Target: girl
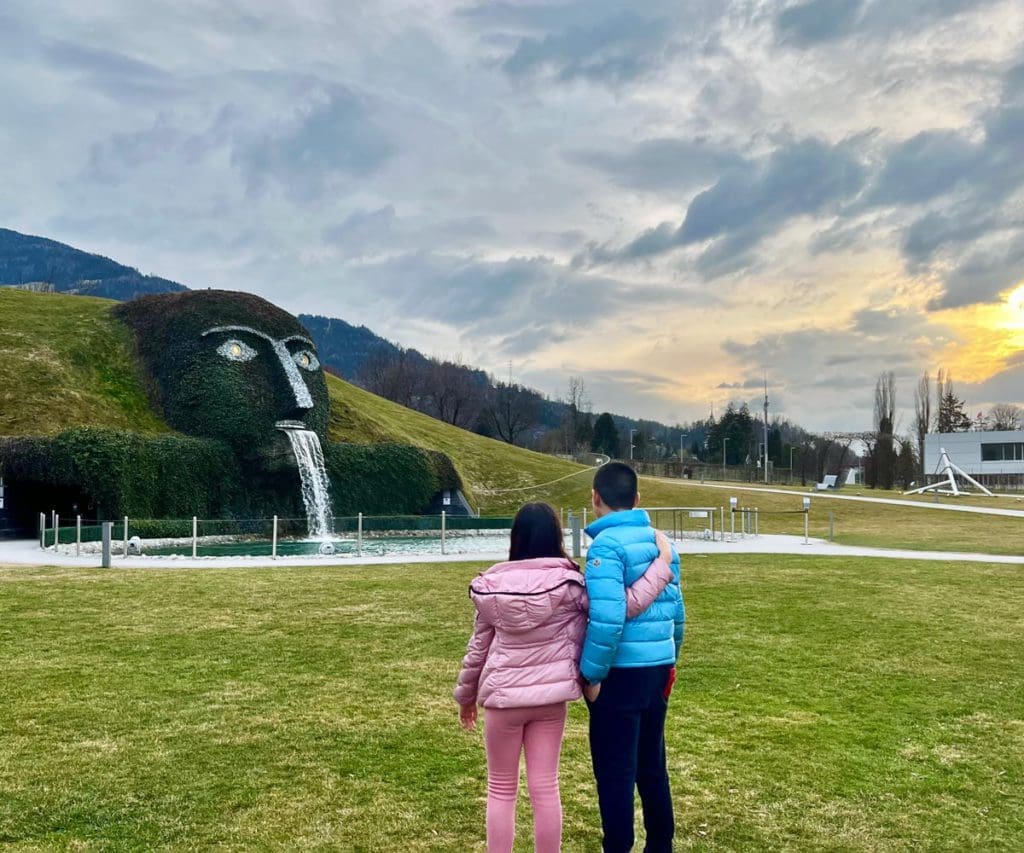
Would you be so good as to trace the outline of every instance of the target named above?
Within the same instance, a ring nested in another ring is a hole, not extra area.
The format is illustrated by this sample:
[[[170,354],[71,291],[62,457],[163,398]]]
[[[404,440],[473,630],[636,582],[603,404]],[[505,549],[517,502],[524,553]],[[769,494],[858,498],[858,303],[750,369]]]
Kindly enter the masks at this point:
[[[455,692],[464,729],[475,728],[478,703],[486,708],[485,737],[488,773],[487,842],[488,853],[508,853],[513,847],[520,754],[525,751],[528,787],[533,813],[536,853],[553,853],[561,848],[562,814],[558,783],[558,765],[568,702],[582,696],[578,662],[587,622],[587,599],[582,572],[565,553],[560,522],[552,507],[544,503],[531,503],[520,508],[512,527],[509,561],[496,564],[473,580],[469,592],[478,612]],[[671,550],[665,537],[657,533],[659,557],[627,593],[627,615],[631,618],[644,610],[672,579]]]

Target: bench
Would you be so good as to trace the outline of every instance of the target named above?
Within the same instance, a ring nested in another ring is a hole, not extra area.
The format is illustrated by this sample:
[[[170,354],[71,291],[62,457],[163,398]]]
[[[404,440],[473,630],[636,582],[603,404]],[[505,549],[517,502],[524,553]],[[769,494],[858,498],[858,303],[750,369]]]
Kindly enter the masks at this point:
[[[836,488],[838,476],[836,475],[825,475],[825,476],[822,482],[816,484],[816,488],[818,491],[822,491]]]

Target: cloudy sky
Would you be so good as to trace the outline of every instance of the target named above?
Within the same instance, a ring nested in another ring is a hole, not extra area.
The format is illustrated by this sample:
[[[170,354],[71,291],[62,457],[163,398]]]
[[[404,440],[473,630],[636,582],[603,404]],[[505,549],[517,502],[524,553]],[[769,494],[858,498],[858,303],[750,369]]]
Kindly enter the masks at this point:
[[[878,372],[895,370],[904,428],[909,429],[914,384],[921,371],[948,368],[972,413],[996,401],[1024,402],[1024,7],[1020,0],[738,0],[519,2],[148,2],[3,0],[0,14],[0,225],[51,237],[190,285],[252,290],[294,311],[339,316],[431,354],[455,356],[558,396],[572,374],[584,378],[595,408],[675,422],[701,417],[731,399],[756,401],[766,373],[774,410],[814,429],[866,429]]]

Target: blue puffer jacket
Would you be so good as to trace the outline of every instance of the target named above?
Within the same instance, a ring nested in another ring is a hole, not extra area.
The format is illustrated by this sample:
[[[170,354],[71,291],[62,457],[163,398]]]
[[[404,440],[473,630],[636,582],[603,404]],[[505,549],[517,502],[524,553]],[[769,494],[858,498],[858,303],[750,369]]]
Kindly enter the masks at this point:
[[[679,557],[673,549],[672,567],[674,579],[647,609],[632,619],[627,619],[625,589],[639,578],[659,553],[648,514],[644,510],[635,509],[609,513],[585,528],[592,541],[588,551],[585,578],[589,601],[589,621],[580,663],[581,676],[591,683],[603,681],[611,667],[634,668],[676,663],[683,640],[685,612],[679,581],[680,571]]]

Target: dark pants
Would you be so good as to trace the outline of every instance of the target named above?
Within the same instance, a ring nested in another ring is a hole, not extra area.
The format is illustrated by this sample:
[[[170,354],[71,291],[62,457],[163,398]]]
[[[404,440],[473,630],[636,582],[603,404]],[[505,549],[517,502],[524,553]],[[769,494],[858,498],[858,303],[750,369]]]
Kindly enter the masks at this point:
[[[668,702],[663,695],[670,669],[669,665],[639,668],[612,668],[603,683],[597,701],[589,704],[590,716],[589,736],[603,830],[603,850],[609,853],[631,851],[634,841],[634,788],[638,789],[642,804],[646,837],[645,853],[671,852],[674,832],[674,819],[666,761],[664,727]]]

